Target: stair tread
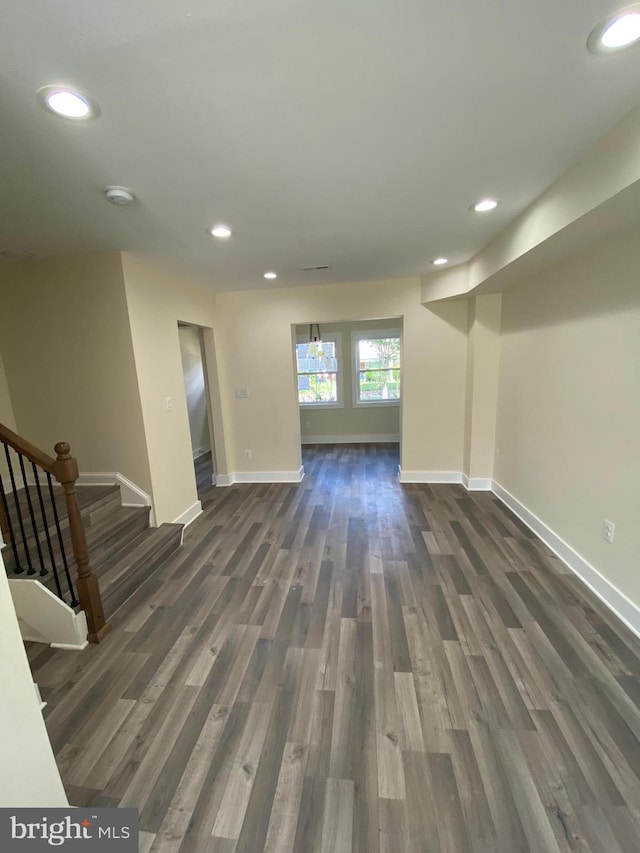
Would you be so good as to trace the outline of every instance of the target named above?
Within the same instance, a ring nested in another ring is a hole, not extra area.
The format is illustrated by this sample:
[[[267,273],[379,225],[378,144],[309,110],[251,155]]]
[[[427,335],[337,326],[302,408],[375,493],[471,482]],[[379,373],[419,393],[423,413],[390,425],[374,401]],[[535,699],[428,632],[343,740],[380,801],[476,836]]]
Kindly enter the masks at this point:
[[[135,593],[137,589],[169,559],[180,546],[183,525],[168,523],[153,528],[149,527],[150,506],[121,506],[120,501],[120,490],[118,485],[76,486],[79,505],[84,525],[91,567],[99,581],[105,613],[108,618]],[[40,524],[27,540],[34,567],[39,565],[36,543],[36,537],[40,544],[45,564],[50,569],[47,575],[21,573],[17,575],[12,571],[13,553],[9,546],[4,551],[7,573],[11,577],[38,580],[57,594],[44,524],[40,515]],[[76,573],[63,489],[56,485],[54,496],[71,576],[74,580]],[[57,532],[50,505],[46,502],[47,526],[65,600],[70,601],[69,591],[63,571]],[[23,489],[18,495],[21,509],[28,511],[26,493]],[[32,496],[37,521],[39,513],[37,491],[33,487]],[[8,496],[11,504],[14,496]]]
[[[106,512],[111,502],[120,506],[120,490],[118,485],[108,485],[106,486],[76,486],[76,492],[80,512],[87,529],[93,522],[92,516],[101,510]],[[54,486],[54,499],[60,525],[63,530],[68,527],[68,518],[65,495],[61,486]],[[47,523],[46,527],[51,535],[56,536],[55,518],[47,488],[43,486],[42,493]],[[30,487],[31,498],[35,521],[35,530],[44,535],[45,525],[41,512],[37,491],[34,487]],[[23,520],[25,528],[33,530],[31,522],[29,508],[25,490],[19,490],[18,495],[18,504]],[[16,503],[14,494],[7,494],[6,497],[11,520],[16,536],[20,533],[19,521],[16,511]]]
[[[123,531],[138,522],[144,525],[148,525],[149,507],[124,507],[120,505],[90,524],[85,524],[85,534],[92,564],[111,560],[113,553],[127,546],[127,538],[122,535]],[[68,527],[61,531],[66,554],[70,565],[74,564],[70,533]],[[51,568],[51,563],[45,532],[40,530],[38,536],[46,567]],[[49,533],[56,563],[61,564],[60,548],[56,531],[50,529]],[[28,544],[34,565],[39,565],[35,537],[29,537]],[[9,549],[7,553],[7,570],[12,573],[13,556]]]

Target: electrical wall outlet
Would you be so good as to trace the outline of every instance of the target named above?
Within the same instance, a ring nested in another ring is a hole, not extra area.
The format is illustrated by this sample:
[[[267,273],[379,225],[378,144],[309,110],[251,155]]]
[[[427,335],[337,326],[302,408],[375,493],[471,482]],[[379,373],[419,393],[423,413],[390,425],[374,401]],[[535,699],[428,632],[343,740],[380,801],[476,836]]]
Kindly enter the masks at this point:
[[[311,427],[311,421],[307,420],[306,422],[305,420],[305,427],[306,429],[310,429]]]
[[[248,449],[247,448],[244,452],[244,458],[248,460],[252,459],[252,450]]]
[[[605,519],[603,523],[602,532],[602,536],[608,543],[613,543],[615,534],[615,523],[607,519]]]
[[[172,397],[168,396],[166,397],[165,398],[165,402],[166,410],[168,411],[172,410]]]

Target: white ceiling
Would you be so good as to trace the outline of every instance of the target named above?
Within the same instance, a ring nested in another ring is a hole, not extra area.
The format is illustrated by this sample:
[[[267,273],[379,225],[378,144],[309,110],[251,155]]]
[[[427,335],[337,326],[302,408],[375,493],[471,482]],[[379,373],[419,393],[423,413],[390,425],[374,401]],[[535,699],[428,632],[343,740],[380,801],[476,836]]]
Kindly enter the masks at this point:
[[[592,55],[584,46],[591,29],[621,5],[603,0],[172,0],[55,0],[3,1],[0,31],[0,251],[30,251],[37,257],[107,249],[138,251],[204,280],[217,290],[401,277],[431,271],[431,259],[443,253],[455,264],[471,257],[640,100],[640,46],[605,58]],[[102,116],[93,122],[69,122],[49,114],[36,103],[35,91],[43,85],[62,82],[76,86],[100,105]],[[107,204],[100,192],[108,184],[131,186],[140,201],[128,209]],[[497,212],[480,216],[468,212],[469,203],[488,194],[503,201]],[[218,221],[235,229],[230,241],[213,240],[205,230]],[[327,272],[301,273],[299,266],[331,264]],[[261,276],[266,269],[278,270],[278,280],[268,284]]]

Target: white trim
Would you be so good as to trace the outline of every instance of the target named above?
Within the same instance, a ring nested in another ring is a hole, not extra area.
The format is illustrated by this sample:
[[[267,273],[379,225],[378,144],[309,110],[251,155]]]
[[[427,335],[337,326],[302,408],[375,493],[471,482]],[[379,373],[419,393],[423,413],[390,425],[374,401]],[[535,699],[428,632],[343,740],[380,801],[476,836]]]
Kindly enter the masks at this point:
[[[217,475],[217,486],[228,486],[238,483],[248,484],[271,483],[300,483],[304,477],[304,466],[299,466],[301,467],[296,471],[236,472],[226,475]]]
[[[200,501],[196,501],[194,504],[182,513],[174,520],[173,524],[181,524],[185,527],[192,523],[198,516],[202,514],[202,505]]]
[[[129,507],[151,507],[149,523],[151,527],[156,527],[156,524],[151,497],[126,477],[118,472],[84,472],[79,475],[77,484],[81,486],[97,486],[118,485],[120,489],[120,497],[122,506]]]
[[[462,482],[466,489],[470,491],[491,491],[492,487],[492,482],[491,478],[469,478],[466,474],[462,473]]]
[[[52,648],[71,650],[84,650],[89,644],[87,639],[83,644],[78,645],[74,645],[61,643],[49,643]]]
[[[301,482],[304,476],[304,467],[300,466],[298,471],[245,472],[236,472],[232,475],[234,483],[270,483],[291,482],[296,483]]]
[[[373,435],[357,434],[352,435],[346,434],[341,435],[332,435],[302,436],[302,444],[331,444],[368,443],[379,443],[400,442],[400,434],[377,434]]]
[[[404,470],[398,465],[398,475],[400,483],[442,483],[455,484],[462,483],[462,473],[450,471],[430,471]]]
[[[580,579],[636,636],[640,637],[640,609],[597,570],[592,566],[567,543],[498,483],[492,482],[492,492],[557,555]]]
[[[214,485],[220,487],[224,487],[231,486],[234,482],[233,478],[233,474],[218,474],[214,475],[215,479]]]
[[[42,699],[40,691],[38,684],[34,682],[34,686],[39,707],[41,711],[46,707],[47,703],[44,701]]]

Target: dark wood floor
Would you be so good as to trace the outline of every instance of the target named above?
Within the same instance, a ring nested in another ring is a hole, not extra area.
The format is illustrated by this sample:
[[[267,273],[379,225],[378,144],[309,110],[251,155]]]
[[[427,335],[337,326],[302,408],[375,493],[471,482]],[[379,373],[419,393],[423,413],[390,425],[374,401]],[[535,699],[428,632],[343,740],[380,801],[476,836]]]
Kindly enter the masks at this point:
[[[194,461],[194,466],[196,478],[196,484],[198,497],[201,501],[210,490],[212,485],[212,479],[214,472],[213,468],[212,453],[209,451],[197,457]]]
[[[79,653],[30,646],[34,675],[47,700],[46,722],[71,803],[138,806],[141,816],[142,850],[238,853],[425,851],[640,851],[640,644],[490,493],[468,493],[460,486],[399,486],[395,446],[360,446],[305,448],[305,480],[299,485],[241,485],[209,491],[204,514],[186,530],[185,546],[117,612],[108,641]]]

